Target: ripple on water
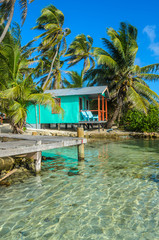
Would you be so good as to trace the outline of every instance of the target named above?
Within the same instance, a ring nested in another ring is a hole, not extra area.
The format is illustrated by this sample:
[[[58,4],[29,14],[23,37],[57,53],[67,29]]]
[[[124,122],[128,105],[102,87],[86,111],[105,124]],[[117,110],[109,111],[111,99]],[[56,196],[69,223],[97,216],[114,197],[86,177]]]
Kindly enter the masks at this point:
[[[21,239],[29,240],[34,239],[50,239],[54,240],[59,239],[66,239],[103,240],[108,239],[123,240],[132,240],[159,239],[159,213],[158,168],[159,159],[158,154],[158,145],[159,141],[152,141],[132,140],[130,141],[89,143],[85,148],[85,162],[78,163],[76,149],[75,147],[63,149],[62,154],[58,150],[42,153],[46,157],[54,157],[44,161],[42,175],[35,177],[30,177],[22,183],[13,185],[7,188],[0,187],[0,240]]]

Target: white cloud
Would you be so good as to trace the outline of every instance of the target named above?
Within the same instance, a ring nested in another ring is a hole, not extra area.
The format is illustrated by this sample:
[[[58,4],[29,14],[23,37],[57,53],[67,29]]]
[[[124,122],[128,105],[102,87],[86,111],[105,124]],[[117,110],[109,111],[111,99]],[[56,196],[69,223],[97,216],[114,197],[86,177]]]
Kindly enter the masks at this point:
[[[156,26],[154,25],[148,25],[143,29],[143,33],[146,33],[150,39],[151,42],[155,42],[154,41],[156,37],[156,33],[155,32]]]
[[[149,46],[149,50],[150,48],[151,52],[152,50],[155,56],[159,56],[159,42],[155,42],[157,43],[151,43]]]
[[[159,56],[159,42],[157,42],[155,41],[156,37],[156,33],[155,29],[156,31],[156,26],[154,25],[148,25],[143,29],[143,33],[146,33],[150,40],[150,44],[148,48],[153,52],[155,56]]]

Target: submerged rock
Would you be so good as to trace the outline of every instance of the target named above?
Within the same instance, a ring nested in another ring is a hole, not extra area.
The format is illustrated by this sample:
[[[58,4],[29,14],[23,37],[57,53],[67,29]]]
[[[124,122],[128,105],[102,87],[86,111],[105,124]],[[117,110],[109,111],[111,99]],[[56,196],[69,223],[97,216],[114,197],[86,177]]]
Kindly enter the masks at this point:
[[[34,200],[35,199],[31,198],[27,200],[29,202],[33,202]]]
[[[68,176],[71,176],[80,175],[80,173],[76,171],[69,171],[68,174]]]

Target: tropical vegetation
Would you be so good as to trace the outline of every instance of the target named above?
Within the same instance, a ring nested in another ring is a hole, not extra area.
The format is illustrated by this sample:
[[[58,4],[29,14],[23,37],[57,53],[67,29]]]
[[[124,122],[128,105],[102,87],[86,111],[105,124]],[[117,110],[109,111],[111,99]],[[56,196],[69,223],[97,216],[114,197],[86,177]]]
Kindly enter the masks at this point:
[[[1,59],[0,76],[0,111],[6,114],[13,129],[13,133],[22,133],[25,125],[26,118],[27,114],[27,109],[29,105],[34,104],[41,104],[45,105],[49,104],[58,111],[60,111],[59,105],[56,105],[54,100],[50,94],[44,94],[39,91],[36,85],[33,80],[34,73],[34,69],[32,67],[28,67],[32,64],[32,59],[29,59],[30,54],[32,53],[32,49],[29,43],[25,46],[21,47],[20,27],[17,25],[10,30],[12,31],[7,33],[5,40],[0,46],[0,57]]]
[[[155,132],[159,131],[159,110],[156,106],[152,105],[150,105],[148,109],[148,113],[147,115],[143,112],[139,111],[135,109],[133,110],[129,109],[122,117],[120,124],[125,127],[124,128],[124,129],[129,131],[144,132]]]
[[[70,79],[68,80],[65,78],[63,81],[63,83],[64,87],[69,88],[78,88],[83,87],[83,72],[82,70],[80,74],[76,71],[70,71],[66,73],[69,75]]]
[[[11,23],[13,17],[15,6],[16,0],[0,0],[0,20],[2,27],[3,25],[3,30],[0,36],[0,43],[1,43],[6,35]],[[22,24],[23,25],[26,18],[27,13],[27,9],[28,1],[26,0],[19,0],[18,2],[21,10],[21,14]],[[33,2],[35,0],[29,0],[29,3]]]
[[[60,64],[60,57],[65,54],[67,46],[66,43],[66,38],[70,33],[70,29],[68,28],[63,28],[64,22],[64,16],[62,12],[52,5],[50,5],[42,10],[41,16],[37,19],[37,25],[32,29],[37,29],[43,32],[37,37],[35,38],[37,39],[41,38],[41,42],[39,46],[38,47],[38,52],[39,50],[41,56],[39,61],[40,67],[44,62],[44,60],[47,60],[47,66],[48,66],[43,73],[42,82],[42,87],[44,90],[52,84],[53,79],[56,83],[52,85],[57,87],[56,88],[60,87],[60,80],[59,73],[57,77],[54,77],[54,70],[53,72],[54,66],[56,69],[57,64]],[[56,60],[58,62],[55,67],[55,65]]]
[[[88,35],[88,36],[83,35],[85,34],[81,34],[77,36],[76,36],[72,43],[70,45],[65,56],[68,57],[67,60],[69,66],[67,67],[71,67],[83,60],[83,75],[90,69],[94,68],[95,66],[95,62],[93,56],[93,47],[92,49],[93,42],[93,38]]]
[[[0,33],[0,58],[1,62],[0,71],[0,111],[6,113],[14,132],[18,133],[23,131],[25,124],[28,106],[31,104],[49,104],[58,111],[62,110],[55,104],[55,100],[48,94],[42,92],[48,89],[67,88],[98,85],[108,85],[110,93],[110,100],[108,105],[109,119],[107,127],[111,128],[115,121],[121,122],[120,119],[128,126],[132,129],[133,115],[146,116],[146,120],[150,113],[158,122],[157,111],[159,104],[159,96],[149,88],[147,81],[153,81],[159,79],[157,72],[159,68],[159,64],[153,64],[143,67],[141,67],[135,64],[136,55],[138,51],[137,38],[137,29],[130,24],[122,22],[118,31],[112,28],[107,28],[107,38],[102,38],[103,48],[93,47],[93,39],[90,35],[78,34],[67,48],[67,37],[71,32],[69,28],[65,27],[65,21],[64,14],[54,6],[50,5],[41,10],[41,14],[33,28],[39,31],[39,35],[24,46],[21,45],[21,30],[18,24],[11,24],[16,0],[7,0],[9,1],[0,0],[0,18],[1,22]],[[26,18],[27,8],[27,0],[19,0],[21,10],[22,24]],[[76,65],[81,66],[82,62],[82,68],[80,72],[74,69]],[[145,127],[139,129],[142,131]],[[141,121],[144,126],[146,125]],[[153,130],[150,126],[149,129]],[[122,118],[124,117],[126,122]]]
[[[87,72],[85,79],[89,79],[90,85],[95,85],[93,84],[102,85],[108,85],[110,93],[110,99],[115,105],[113,113],[108,122],[108,128],[112,127],[113,123],[122,112],[122,111],[127,104],[128,108],[133,107],[147,114],[148,106],[153,103],[157,107],[159,107],[158,101],[159,97],[155,92],[150,89],[145,80],[150,80],[150,81],[159,79],[159,75],[152,73],[159,69],[159,64],[153,64],[148,66],[142,67],[135,65],[136,54],[138,50],[137,39],[137,29],[131,25],[121,22],[119,31],[115,31],[112,27],[107,29],[107,34],[111,40],[104,38],[102,39],[104,47],[106,48],[106,50],[101,48],[94,48],[94,54],[97,60],[97,67]]]

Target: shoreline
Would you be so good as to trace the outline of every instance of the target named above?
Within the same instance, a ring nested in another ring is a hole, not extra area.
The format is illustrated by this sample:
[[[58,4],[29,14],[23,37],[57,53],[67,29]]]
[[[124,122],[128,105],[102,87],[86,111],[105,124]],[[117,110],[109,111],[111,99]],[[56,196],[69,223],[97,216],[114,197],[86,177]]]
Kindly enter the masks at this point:
[[[144,132],[130,132],[122,130],[117,129],[113,129],[112,131],[107,132],[107,131],[105,128],[104,131],[102,129],[99,133],[98,130],[94,130],[84,131],[84,137],[88,139],[105,139],[119,139],[126,138],[124,139],[132,138],[136,138],[142,139],[140,138],[147,139],[155,139],[159,138],[159,133],[155,132],[150,133]],[[25,133],[26,134],[31,135],[56,136],[64,136],[77,137],[77,133],[74,131],[62,130],[44,129],[27,129]]]
[[[140,138],[149,139],[154,139],[159,138],[159,132],[150,132],[152,133],[144,132],[134,132],[122,130],[115,128],[111,128],[114,129],[110,131],[106,129],[102,130],[102,128],[100,132],[98,132],[98,129],[94,130],[85,130],[84,133],[84,137],[88,139],[108,139],[133,138],[137,138],[142,139]],[[72,129],[68,130],[46,129],[39,129],[27,128],[23,134],[28,135],[32,135],[51,136],[60,136],[73,137],[77,137],[77,133],[76,131]],[[0,125],[0,133],[11,133],[11,128],[9,124],[3,124],[5,125]]]

